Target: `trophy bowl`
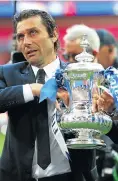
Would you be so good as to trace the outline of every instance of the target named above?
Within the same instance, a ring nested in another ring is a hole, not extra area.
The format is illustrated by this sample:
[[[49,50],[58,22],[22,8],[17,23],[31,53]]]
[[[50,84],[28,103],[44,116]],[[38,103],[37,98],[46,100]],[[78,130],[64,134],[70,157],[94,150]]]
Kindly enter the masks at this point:
[[[94,105],[95,99],[94,99],[96,95],[100,95],[102,91],[100,87],[101,85],[104,86],[105,79],[102,73],[100,72],[104,70],[104,69],[101,64],[95,63],[93,63],[93,61],[94,57],[90,54],[86,52],[86,48],[87,48],[89,44],[85,35],[82,39],[81,45],[83,46],[84,51],[80,54],[75,57],[77,61],[77,63],[73,63],[69,64],[65,70],[63,75],[66,80],[68,81],[71,92],[70,95],[70,103],[69,107],[64,110],[61,120],[59,124],[60,128],[69,130],[73,132],[76,138],[68,139],[66,143],[68,148],[77,149],[95,149],[93,148],[99,149],[106,146],[103,140],[100,139],[101,135],[107,134],[110,130],[112,126],[112,121],[110,117],[105,113],[102,110],[98,112],[94,112]]]

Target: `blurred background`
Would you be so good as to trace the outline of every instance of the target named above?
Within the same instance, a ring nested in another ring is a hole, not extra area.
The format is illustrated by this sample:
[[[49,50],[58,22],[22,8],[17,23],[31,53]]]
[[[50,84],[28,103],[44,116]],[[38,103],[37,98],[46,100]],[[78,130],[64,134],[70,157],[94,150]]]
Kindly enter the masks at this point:
[[[100,28],[107,30],[113,34],[117,42],[118,40],[118,2],[116,1],[63,1],[30,1],[26,0],[18,1],[12,1],[8,0],[2,1],[0,0],[0,65],[7,64],[10,60],[14,45],[13,44],[13,37],[14,31],[12,19],[14,14],[17,12],[19,12],[24,9],[39,9],[44,10],[50,13],[56,20],[59,30],[60,40],[61,44],[61,48],[64,48],[64,43],[63,38],[66,32],[67,28],[73,25],[78,24],[84,24],[90,27],[97,29],[102,29]],[[0,114],[0,153],[1,153],[4,141],[8,118],[7,117],[7,113],[3,114]]]

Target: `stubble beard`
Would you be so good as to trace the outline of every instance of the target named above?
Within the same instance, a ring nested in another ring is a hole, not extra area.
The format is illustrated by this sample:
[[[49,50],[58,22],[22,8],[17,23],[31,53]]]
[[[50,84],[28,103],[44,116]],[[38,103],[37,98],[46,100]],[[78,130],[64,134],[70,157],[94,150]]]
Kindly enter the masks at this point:
[[[30,61],[31,65],[35,66],[39,68],[42,68],[44,65],[44,61],[43,57],[39,57],[41,58],[34,60],[36,61]]]

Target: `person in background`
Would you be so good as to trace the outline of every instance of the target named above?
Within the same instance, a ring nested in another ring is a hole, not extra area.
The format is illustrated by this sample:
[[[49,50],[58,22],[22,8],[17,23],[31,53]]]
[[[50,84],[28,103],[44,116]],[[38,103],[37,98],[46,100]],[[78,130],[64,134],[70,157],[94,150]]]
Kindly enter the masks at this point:
[[[95,30],[83,24],[77,25],[75,25],[67,29],[66,33],[64,37],[64,50],[65,50],[63,54],[63,58],[67,61],[71,63],[73,62],[77,62],[75,60],[75,56],[81,53],[82,53],[83,49],[80,45],[80,41],[81,41],[83,35],[86,34],[87,36],[88,41],[90,45],[90,46],[87,51],[93,55],[94,55],[95,59],[93,60],[96,61],[96,57],[99,51],[100,45],[100,41],[98,36]]]
[[[12,47],[11,50],[11,57],[9,61],[8,60],[8,64],[21,62],[26,61],[25,56],[24,58],[23,53],[18,50],[17,45],[16,34],[14,33],[12,37],[11,46]]]
[[[118,135],[117,137],[118,131],[118,113],[116,109],[115,108],[115,103],[114,99],[111,95],[104,91],[98,98],[96,101],[97,109],[96,111],[99,111],[102,107],[103,111],[104,111],[108,113],[110,115],[111,113],[111,117],[113,121],[112,129],[110,131],[107,135],[111,137],[110,138],[114,141],[114,143],[118,144]]]
[[[97,56],[98,63],[100,63],[105,69],[109,67],[110,66],[115,66],[116,68],[116,63],[117,63],[115,59],[117,58],[117,52],[116,41],[114,35],[108,31],[104,29],[100,29],[96,30],[96,31],[99,37],[100,41],[100,47],[99,54]]]
[[[114,181],[113,174],[113,169],[115,165],[115,161],[114,159],[111,151],[114,150],[117,152],[118,152],[118,146],[117,148],[118,142],[118,112],[116,110],[114,98],[109,94],[105,91],[103,91],[101,95],[99,95],[95,101],[96,101],[96,112],[100,111],[101,109],[107,113],[110,117],[111,115],[112,122],[112,126],[111,130],[107,133],[107,136],[113,141],[112,144],[110,140],[110,142],[106,139],[104,140],[107,140],[107,147],[102,154],[102,152],[100,153],[99,151],[99,159],[97,161],[99,174],[102,176],[99,179],[99,181]],[[115,171],[118,172],[118,170]]]
[[[63,54],[64,59],[69,63],[73,63],[76,62],[75,57],[77,55],[81,53],[82,53],[83,50],[81,46],[80,47],[80,42],[82,38],[82,37],[85,33],[87,36],[87,38],[90,44],[90,47],[86,51],[94,56],[94,62],[96,62],[96,58],[99,51],[100,43],[99,37],[94,29],[88,27],[88,26],[81,24],[83,25],[75,25],[67,29],[66,35],[64,36],[65,48],[64,46],[65,51]],[[96,150],[79,150],[69,149],[69,150],[71,161],[70,163],[72,171],[76,177],[76,181],[84,181],[82,180],[91,181],[96,181],[98,177],[96,165]],[[74,138],[74,136],[72,132],[68,130],[63,130],[63,135],[64,133],[65,140],[69,138]],[[78,178],[78,174],[79,172],[79,176]]]
[[[2,65],[7,64],[10,59],[11,46],[10,43],[6,42],[7,43],[0,42],[0,65]]]
[[[117,52],[116,41],[114,35],[108,31],[104,29],[98,29],[96,31],[100,39],[100,48],[99,52],[97,56],[98,63],[100,63],[105,69],[109,67],[110,66],[115,66],[113,67],[118,68],[117,57]],[[101,175],[101,177],[106,177],[107,180],[108,178],[104,175],[109,175],[109,169],[107,169],[108,165],[112,166],[110,167],[114,166],[112,162],[111,161],[110,157],[112,145],[114,144],[112,140],[106,135],[103,135],[101,138],[105,141],[106,145],[106,148],[102,150],[97,150],[97,166],[99,175]]]

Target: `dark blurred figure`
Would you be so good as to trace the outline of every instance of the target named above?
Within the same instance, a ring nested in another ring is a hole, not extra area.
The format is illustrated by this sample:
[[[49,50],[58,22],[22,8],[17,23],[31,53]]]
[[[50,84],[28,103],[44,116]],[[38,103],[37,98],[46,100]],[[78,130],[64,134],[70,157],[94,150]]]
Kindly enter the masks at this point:
[[[109,67],[110,66],[115,66],[113,67],[118,68],[117,51],[116,42],[115,38],[111,33],[106,30],[102,29],[98,29],[100,30],[96,30],[97,33],[100,39],[100,48],[99,52],[97,56],[98,60],[98,63],[102,64],[102,65],[105,69]],[[103,134],[102,138],[105,142],[106,144],[106,148],[102,150],[97,150],[97,166],[98,172],[100,176],[100,181],[104,180],[105,181],[111,181],[113,180],[111,172],[112,168],[114,165],[114,163],[111,155],[111,151],[113,143],[113,142],[108,136],[104,135]]]
[[[118,68],[118,54],[117,56],[114,60],[113,68],[114,66],[117,70]]]
[[[11,59],[12,63],[16,63],[26,61],[26,60],[22,53],[18,51],[14,51],[12,54]]]
[[[18,49],[17,47],[16,36],[17,35],[13,34],[12,42],[12,46],[11,59],[9,63],[16,63],[26,61],[25,57],[23,55]]]
[[[10,58],[11,48],[11,46],[9,42],[0,42],[0,65],[2,65],[7,64]]]
[[[100,177],[98,181],[117,181],[118,179],[118,145],[114,144],[111,144],[111,148],[109,153],[104,154],[104,161],[102,167],[102,172],[101,176],[102,174],[101,179]]]
[[[11,44],[11,50],[10,48],[9,56],[7,62],[9,64],[21,62],[26,61],[25,57],[23,55],[20,51],[18,51],[17,47],[16,36],[14,33],[12,39],[10,46]]]
[[[116,67],[115,62],[117,55],[117,50],[115,37],[108,31],[103,29],[100,29],[96,30],[96,31],[100,39],[100,49],[98,55],[97,54],[98,63],[100,63],[105,69],[109,67],[109,66],[113,66],[114,64]]]

